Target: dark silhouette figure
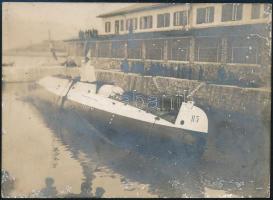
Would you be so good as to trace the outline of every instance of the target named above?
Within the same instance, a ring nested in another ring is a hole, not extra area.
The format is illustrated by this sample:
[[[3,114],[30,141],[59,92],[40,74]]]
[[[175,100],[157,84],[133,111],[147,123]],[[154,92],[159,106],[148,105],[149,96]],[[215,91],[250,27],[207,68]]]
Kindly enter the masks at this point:
[[[54,179],[50,177],[47,177],[45,180],[46,187],[41,190],[41,192],[42,196],[49,197],[56,197],[58,192],[57,191],[56,187],[52,185],[54,185]]]
[[[152,66],[152,74],[153,76],[157,76],[158,70],[158,65],[155,63],[153,63]]]
[[[127,73],[129,72],[129,65],[127,59],[124,59],[121,64],[121,71]]]
[[[227,79],[228,84],[232,84],[237,85],[238,83],[235,76],[233,72],[229,71],[227,74],[228,78],[227,77],[228,81]]]
[[[150,68],[150,74],[151,76],[155,76],[156,71],[156,67],[154,63],[151,63]]]
[[[76,198],[74,197],[82,198],[93,197],[92,191],[91,184],[88,180],[87,182],[83,182],[81,185],[81,192],[79,194],[75,194],[71,193],[65,195],[62,197],[69,198],[74,198],[72,197]],[[63,196],[59,196],[57,197],[61,197]]]
[[[165,64],[164,69],[164,76],[165,76],[169,77],[170,75],[170,66],[166,66]]]
[[[200,81],[203,80],[203,75],[204,71],[202,67],[200,65],[199,68],[199,73],[198,78]]]
[[[100,198],[104,196],[102,195],[106,192],[105,191],[102,187],[97,187],[96,189],[95,196],[96,198]]]
[[[82,40],[84,39],[83,32],[81,29],[79,32],[79,39]]]
[[[156,66],[156,74],[157,76],[161,76],[162,74],[162,68],[161,64],[157,63]]]
[[[177,67],[177,76],[176,74],[177,78],[181,78],[182,77],[181,74],[181,66],[179,64]]]
[[[144,73],[144,64],[140,62],[138,62],[137,64],[136,62],[136,67],[137,73],[141,74],[142,76]]]
[[[77,65],[75,61],[70,57],[67,57],[65,61],[65,63],[64,61],[61,65],[65,66],[66,67],[77,67]]]
[[[84,34],[84,38],[86,41],[87,37],[87,30],[85,30]]]
[[[90,185],[86,182],[83,182],[81,185],[81,191],[80,196],[83,197],[88,197],[92,196]]]
[[[174,67],[172,65],[169,70],[170,70],[170,77],[174,77],[175,76]]]
[[[131,65],[131,72],[133,73],[137,73],[136,64],[133,62]]]
[[[148,65],[145,65],[145,75],[150,76],[150,67],[152,66]]]
[[[156,65],[156,75],[158,76],[162,76],[162,65],[158,63]]]
[[[188,79],[191,80],[192,78],[192,68],[190,66],[188,69]]]
[[[185,79],[185,72],[186,74],[185,65],[183,64],[181,64],[180,69],[180,77],[183,79]]]
[[[224,67],[222,65],[218,70],[218,83],[222,83],[223,84],[225,80],[226,76],[226,72]]]

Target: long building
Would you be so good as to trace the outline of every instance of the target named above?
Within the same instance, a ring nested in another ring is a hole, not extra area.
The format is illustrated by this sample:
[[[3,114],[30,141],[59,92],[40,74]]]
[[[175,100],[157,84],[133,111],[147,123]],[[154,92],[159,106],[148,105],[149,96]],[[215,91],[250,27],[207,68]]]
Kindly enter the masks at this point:
[[[104,24],[105,29],[98,37],[85,41],[81,39],[68,40],[72,47],[79,46],[75,49],[83,49],[87,42],[93,58],[98,61],[119,61],[126,58],[129,61],[140,61],[146,63],[156,62],[167,65],[176,64],[185,64],[193,67],[197,65],[235,66],[239,67],[248,66],[257,67],[267,65],[270,59],[268,56],[268,49],[270,45],[272,9],[271,4],[249,3],[245,4],[239,3],[215,4],[207,3],[194,3],[190,4],[174,3],[138,3],[128,7],[98,16]]]

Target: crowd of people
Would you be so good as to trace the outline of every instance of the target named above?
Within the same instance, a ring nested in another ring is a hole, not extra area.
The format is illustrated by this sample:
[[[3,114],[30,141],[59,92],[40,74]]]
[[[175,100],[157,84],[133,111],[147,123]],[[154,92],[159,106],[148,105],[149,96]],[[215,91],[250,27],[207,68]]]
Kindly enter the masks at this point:
[[[89,29],[84,31],[80,30],[78,36],[79,34],[79,39],[84,40],[90,39],[96,37],[98,35],[98,31],[95,29]]]
[[[216,76],[214,80],[210,80],[205,76],[204,69],[202,65],[191,67],[185,64],[181,64],[167,65],[159,63],[155,63],[151,62],[148,66],[144,66],[144,62],[136,62],[128,63],[127,59],[124,59],[120,66],[120,71],[127,73],[135,73],[148,76],[157,76],[172,77],[184,79],[193,80],[205,81],[210,83],[230,85],[246,86],[255,87],[258,83],[254,81],[250,78],[246,79],[243,77],[237,77],[233,72],[226,70],[224,66],[220,66],[217,70]]]
[[[171,77],[182,78],[191,80],[196,78],[193,77],[193,70],[192,68],[182,64],[174,67],[172,66],[162,64],[158,63],[151,63],[148,67],[144,67],[144,63],[140,62],[133,62],[130,67],[129,64],[127,60],[124,60],[121,64],[121,71],[128,73],[136,73],[144,75],[153,76],[162,76]],[[199,80],[203,80],[203,74],[204,70],[200,65],[198,73],[198,78]]]

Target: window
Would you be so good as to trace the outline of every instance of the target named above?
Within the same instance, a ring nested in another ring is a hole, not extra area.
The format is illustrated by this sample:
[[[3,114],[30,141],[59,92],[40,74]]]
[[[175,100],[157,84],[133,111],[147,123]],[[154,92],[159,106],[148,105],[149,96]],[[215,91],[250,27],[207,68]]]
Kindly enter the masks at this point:
[[[234,63],[253,64],[257,64],[260,62],[259,49],[260,47],[259,40],[251,39],[247,39],[247,37],[230,37],[228,40],[228,62],[230,63]]]
[[[184,61],[189,61],[189,53],[190,43],[188,38],[178,38],[180,39],[176,39],[168,40],[168,58],[169,60]]]
[[[201,8],[197,9],[197,22],[195,23],[199,24],[208,23],[212,23],[214,20],[214,7],[208,7],[204,8]]]
[[[111,51],[110,50],[110,43],[108,42],[98,42],[98,57],[104,57],[109,58],[110,56]]]
[[[257,4],[252,4],[251,18],[253,19],[257,19],[260,18],[260,4],[256,3]]]
[[[222,7],[222,22],[227,21],[235,21],[240,20],[242,19],[243,5],[238,3],[233,3],[235,4],[224,4]]]
[[[114,27],[115,31],[115,34],[119,34],[119,22],[120,24],[119,20],[116,20],[115,23],[115,29]]]
[[[183,26],[187,25],[188,17],[188,12],[186,11],[181,11],[179,12],[175,12],[174,14],[173,21],[173,25],[176,26]]]
[[[218,38],[213,38],[204,37],[200,38],[196,38],[195,47],[195,60],[201,62],[220,62],[220,52],[221,54],[220,47],[220,39]]]
[[[124,20],[120,20],[120,31],[124,31]]]
[[[138,29],[137,28],[137,18],[130,18],[132,19],[127,19],[126,22],[126,30],[128,31],[129,30],[130,31]]]
[[[125,42],[123,41],[113,41],[112,44],[112,58],[124,58],[125,56]]]
[[[244,47],[240,46],[242,47],[232,47],[232,55],[231,62],[234,63],[251,63],[256,64],[257,62],[257,51],[256,53],[254,48],[254,55],[250,55],[249,51],[249,47]]]
[[[168,13],[164,13],[166,14],[161,14],[157,15],[157,28],[165,27],[169,27],[170,23],[170,14]]]
[[[163,60],[164,41],[165,40],[149,40],[145,41],[146,45],[145,43],[146,49],[146,59],[157,60]]]
[[[152,16],[143,16],[145,17],[141,17],[140,20],[140,29],[147,29],[152,28],[152,22],[153,24],[152,20]]]
[[[106,22],[105,25],[105,31],[106,33],[111,32],[111,23],[110,22]]]
[[[128,58],[133,59],[142,59],[142,41],[138,40],[129,40],[128,43]]]

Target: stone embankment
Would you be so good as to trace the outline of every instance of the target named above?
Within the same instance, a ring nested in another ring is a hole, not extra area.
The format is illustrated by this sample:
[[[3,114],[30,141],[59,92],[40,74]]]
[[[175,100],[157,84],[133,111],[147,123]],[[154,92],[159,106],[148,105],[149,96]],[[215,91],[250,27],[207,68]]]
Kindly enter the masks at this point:
[[[264,88],[245,88],[234,86],[228,86],[212,84],[208,84],[204,83],[193,95],[194,100],[201,106],[209,106],[218,109],[253,115],[261,115],[266,117],[270,117],[271,99],[271,93],[270,89]],[[96,74],[98,80],[112,82],[121,87],[127,91],[135,90],[140,93],[148,95],[161,95],[159,94],[172,95],[183,94],[184,90],[188,90],[190,92],[196,89],[202,82],[194,80],[179,79],[168,77],[162,77],[142,76],[130,73],[126,74],[122,72],[105,70],[97,70]]]

